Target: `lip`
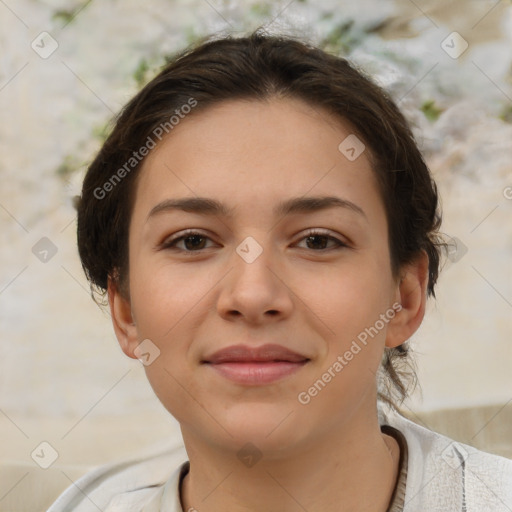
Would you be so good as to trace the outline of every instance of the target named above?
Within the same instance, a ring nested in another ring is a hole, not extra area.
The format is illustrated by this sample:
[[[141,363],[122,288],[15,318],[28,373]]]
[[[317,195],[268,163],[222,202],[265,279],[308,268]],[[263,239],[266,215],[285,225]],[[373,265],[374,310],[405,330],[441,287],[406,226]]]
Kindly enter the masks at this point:
[[[310,359],[305,356],[290,350],[282,346],[273,344],[268,344],[258,347],[251,347],[244,345],[234,345],[218,351],[207,357],[202,362],[224,377],[239,384],[252,385],[260,385],[272,383],[294,373],[304,366]]]

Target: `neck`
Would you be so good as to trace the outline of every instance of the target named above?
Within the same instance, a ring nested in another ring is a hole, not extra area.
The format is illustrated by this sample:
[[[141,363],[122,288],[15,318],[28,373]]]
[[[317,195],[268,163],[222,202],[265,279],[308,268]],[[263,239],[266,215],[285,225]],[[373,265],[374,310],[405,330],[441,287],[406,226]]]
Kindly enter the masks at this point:
[[[399,461],[399,446],[393,438],[382,433],[375,414],[374,421],[368,423],[368,417],[356,418],[342,428],[337,427],[323,433],[323,435],[292,449],[273,453],[267,452],[253,466],[248,458],[247,465],[242,464],[237,456],[237,451],[231,452],[225,447],[214,446],[193,436],[190,432],[182,431],[190,462],[190,471],[184,479],[181,491],[181,498],[184,511],[216,512],[223,510],[234,512],[289,512],[301,511],[316,512],[386,512],[396,484]]]

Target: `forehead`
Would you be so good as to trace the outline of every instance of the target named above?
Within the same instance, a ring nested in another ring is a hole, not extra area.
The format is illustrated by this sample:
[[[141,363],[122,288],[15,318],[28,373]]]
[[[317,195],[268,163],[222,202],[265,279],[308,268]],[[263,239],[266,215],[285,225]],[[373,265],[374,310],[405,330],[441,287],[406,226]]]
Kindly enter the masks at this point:
[[[267,101],[229,100],[197,111],[182,120],[145,159],[137,182],[136,209],[147,212],[158,202],[172,197],[211,196],[227,202],[255,206],[264,202],[281,202],[284,196],[325,195],[336,191],[359,201],[380,201],[375,177],[365,150],[356,158],[347,158],[345,140],[358,152],[364,147],[354,134],[351,126],[323,110],[296,99],[272,99]]]

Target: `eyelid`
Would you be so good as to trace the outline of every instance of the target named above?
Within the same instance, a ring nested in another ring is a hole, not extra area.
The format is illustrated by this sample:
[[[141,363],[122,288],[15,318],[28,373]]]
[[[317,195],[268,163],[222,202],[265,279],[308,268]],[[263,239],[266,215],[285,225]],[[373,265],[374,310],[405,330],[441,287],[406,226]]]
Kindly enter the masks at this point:
[[[351,246],[351,242],[347,238],[340,235],[336,235],[331,231],[325,228],[308,228],[307,230],[301,233],[298,240],[299,242],[306,238],[310,236],[323,236],[335,242],[336,242],[337,246],[331,249],[335,249],[344,247],[347,248]],[[325,249],[323,250],[313,251],[315,252],[327,252],[329,249]]]
[[[212,241],[211,235],[207,232],[198,228],[189,228],[182,231],[176,233],[172,235],[165,237],[163,241],[157,245],[157,249],[162,249],[171,248],[170,245],[178,242],[185,238],[195,235],[199,235]],[[186,252],[201,252],[199,251],[183,251]]]
[[[351,242],[338,235],[335,236],[330,230],[323,228],[310,228],[300,233],[295,244],[296,244],[311,236],[320,236],[328,238],[331,241],[335,242],[336,246],[330,248],[317,250],[311,249],[306,249],[314,252],[323,253],[333,250],[351,247]],[[197,228],[189,228],[165,238],[156,248],[159,250],[163,250],[167,249],[171,250],[177,248],[172,245],[180,242],[190,236],[197,235],[201,236],[208,240],[213,241],[211,236],[206,232]],[[200,254],[207,249],[199,249],[195,251],[181,249],[177,249],[182,253],[193,254],[195,253]]]

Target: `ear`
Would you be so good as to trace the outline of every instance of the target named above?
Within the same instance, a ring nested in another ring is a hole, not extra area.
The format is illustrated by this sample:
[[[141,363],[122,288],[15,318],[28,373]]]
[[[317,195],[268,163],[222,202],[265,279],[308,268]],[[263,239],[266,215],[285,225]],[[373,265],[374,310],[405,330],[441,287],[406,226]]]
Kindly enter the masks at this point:
[[[397,285],[395,300],[401,305],[401,308],[389,322],[387,332],[385,345],[389,348],[396,347],[408,340],[418,329],[424,317],[427,297],[427,289],[429,273],[429,260],[426,252],[422,251],[416,259],[412,263],[405,265],[402,269],[400,281]]]
[[[135,348],[139,345],[137,328],[132,313],[130,301],[124,297],[120,290],[117,282],[109,276],[107,291],[113,326],[117,338],[121,348],[126,355],[131,358],[137,359],[134,353]]]

